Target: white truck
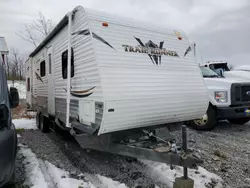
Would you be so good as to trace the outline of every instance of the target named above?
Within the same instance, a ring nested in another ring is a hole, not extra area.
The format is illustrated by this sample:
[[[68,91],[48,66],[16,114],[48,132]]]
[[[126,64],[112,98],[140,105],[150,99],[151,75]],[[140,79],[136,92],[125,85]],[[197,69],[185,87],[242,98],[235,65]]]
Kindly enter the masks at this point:
[[[219,75],[215,72],[209,68],[205,66],[200,66],[201,72],[203,76],[207,89],[210,103],[209,104],[208,109],[201,119],[195,120],[190,123],[193,127],[199,130],[210,130],[214,128],[217,124],[217,120],[227,120],[231,123],[236,124],[243,124],[247,123],[250,119],[250,83],[245,80],[237,78],[238,79],[228,78]]]

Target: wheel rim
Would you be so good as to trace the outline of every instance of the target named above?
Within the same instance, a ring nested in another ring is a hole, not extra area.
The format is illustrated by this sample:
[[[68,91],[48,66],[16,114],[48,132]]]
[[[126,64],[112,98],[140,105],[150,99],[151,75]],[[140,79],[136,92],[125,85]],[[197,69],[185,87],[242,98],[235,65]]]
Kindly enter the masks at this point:
[[[194,120],[194,123],[199,126],[203,126],[207,124],[208,120],[208,116],[206,112],[201,119]]]

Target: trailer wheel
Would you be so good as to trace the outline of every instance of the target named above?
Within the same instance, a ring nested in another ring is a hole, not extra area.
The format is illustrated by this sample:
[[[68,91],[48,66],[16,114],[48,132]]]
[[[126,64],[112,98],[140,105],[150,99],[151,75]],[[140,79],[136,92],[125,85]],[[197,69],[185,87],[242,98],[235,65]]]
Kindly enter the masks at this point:
[[[40,114],[41,113],[37,112],[36,117],[36,125],[39,130],[40,128]]]
[[[235,124],[242,125],[246,123],[250,120],[249,118],[241,118],[239,119],[228,119],[228,120],[231,124]]]
[[[40,124],[39,122],[40,126],[40,130],[44,133],[50,132],[49,131],[49,121],[47,117],[46,117],[41,113],[39,117],[40,122],[39,120]]]
[[[201,119],[194,120],[190,122],[190,124],[193,128],[197,130],[201,130],[208,131],[213,129],[217,124],[217,117],[215,109],[211,106],[213,105],[209,105],[209,106],[206,113],[205,113]]]

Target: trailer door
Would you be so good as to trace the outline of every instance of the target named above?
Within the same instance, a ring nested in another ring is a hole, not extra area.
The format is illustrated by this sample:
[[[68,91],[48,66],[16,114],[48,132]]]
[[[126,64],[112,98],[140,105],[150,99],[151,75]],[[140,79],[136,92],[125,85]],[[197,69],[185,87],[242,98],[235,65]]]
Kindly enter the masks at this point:
[[[26,62],[25,66],[26,64],[26,102],[29,106],[30,108],[32,104],[32,82],[31,80],[32,74],[31,59],[30,59],[27,61]]]
[[[53,48],[51,47],[49,47],[47,51],[47,61],[48,79],[48,113],[52,115],[55,115],[55,99],[54,92],[55,94],[54,81],[54,63]]]

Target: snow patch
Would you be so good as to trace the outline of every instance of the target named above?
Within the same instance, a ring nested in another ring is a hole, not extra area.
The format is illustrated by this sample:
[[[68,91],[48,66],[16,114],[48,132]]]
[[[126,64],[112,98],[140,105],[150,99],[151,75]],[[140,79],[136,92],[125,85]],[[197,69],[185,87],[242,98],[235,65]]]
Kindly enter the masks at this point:
[[[120,182],[112,180],[112,179],[99,175],[97,175],[98,178],[103,185],[108,188],[129,188],[123,183],[121,184]]]
[[[39,162],[34,153],[29,148],[22,146],[24,145],[19,145],[20,147],[20,153],[22,153],[23,154],[25,158],[23,162],[24,166],[25,164],[26,179],[25,184],[31,187],[32,188],[48,188],[48,187],[43,174],[39,166]]]
[[[41,161],[43,160],[37,158],[35,154],[26,146],[19,144],[20,149],[20,153],[25,157],[23,163],[25,167],[26,176],[26,180],[24,184],[27,185],[32,188],[49,188],[53,187],[62,188],[95,188],[95,187],[92,183],[81,180],[74,179],[69,177],[69,172],[63,170],[58,168],[52,164],[47,161]]]
[[[8,87],[11,88],[9,87],[15,87],[18,91],[20,100],[21,99],[26,99],[26,86],[25,81],[14,81],[14,86],[13,86],[13,82],[10,80],[6,81],[8,82]]]
[[[146,173],[150,175],[153,179],[157,180],[166,184],[167,186],[172,187],[176,177],[182,177],[183,175],[183,168],[178,166],[175,167],[175,169],[171,170],[169,166],[165,164],[151,161],[144,160],[140,160],[147,166],[147,171]],[[214,181],[219,182],[213,187],[216,188],[222,188],[222,184],[223,180],[217,175],[209,172],[203,168],[198,166],[198,170],[190,169],[188,171],[188,176],[192,179],[194,180],[194,187],[197,188],[207,188],[206,184],[209,184],[211,181],[211,179],[216,180]]]
[[[56,184],[58,188],[80,188],[78,187],[87,188],[95,188],[95,187],[92,183],[88,182],[84,182],[83,180],[79,180],[75,179],[69,177],[69,172],[63,170],[58,168],[52,164],[47,161],[45,161],[45,164],[50,175]]]
[[[36,120],[34,119],[28,119],[22,118],[24,119],[13,119],[12,121],[15,125],[16,129],[37,129],[36,124]]]

